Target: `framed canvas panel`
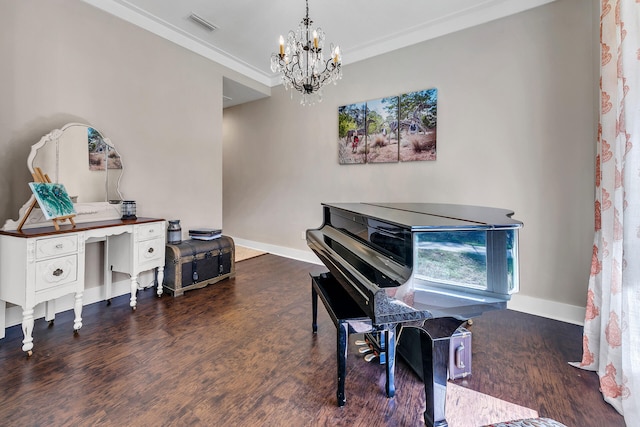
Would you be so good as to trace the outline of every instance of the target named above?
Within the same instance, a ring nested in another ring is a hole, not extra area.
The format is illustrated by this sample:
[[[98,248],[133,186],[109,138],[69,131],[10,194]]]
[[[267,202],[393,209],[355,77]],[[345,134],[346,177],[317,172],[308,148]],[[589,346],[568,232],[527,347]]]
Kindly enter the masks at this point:
[[[433,88],[400,95],[399,103],[399,120],[398,124],[399,132],[399,156],[401,162],[429,160],[436,160],[436,139],[437,117],[437,89]]]
[[[398,162],[399,158],[398,119],[398,102],[399,98],[397,97],[389,97],[368,101],[366,105],[366,159],[367,163],[377,163]]]
[[[365,128],[366,103],[357,103],[338,107],[338,154],[339,164],[364,164],[366,160]]]
[[[62,184],[54,183],[39,183],[31,182],[29,186],[35,197],[44,215],[45,219],[49,220],[72,215],[76,213],[72,202],[65,188]]]
[[[104,171],[107,169],[122,169],[122,162],[120,156],[116,150],[105,141],[99,131],[89,126],[87,129],[89,159],[89,169],[95,171]]]

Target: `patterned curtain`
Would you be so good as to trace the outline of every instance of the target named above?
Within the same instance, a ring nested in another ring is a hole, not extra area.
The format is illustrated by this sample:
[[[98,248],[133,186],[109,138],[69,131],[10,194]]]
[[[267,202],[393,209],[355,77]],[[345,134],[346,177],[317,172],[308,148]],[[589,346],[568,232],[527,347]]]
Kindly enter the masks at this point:
[[[595,235],[588,292],[583,341],[583,360],[577,366],[598,372],[600,387],[605,400],[623,414],[628,425],[636,425],[640,419],[640,0],[601,0],[600,31],[600,115],[596,159]]]

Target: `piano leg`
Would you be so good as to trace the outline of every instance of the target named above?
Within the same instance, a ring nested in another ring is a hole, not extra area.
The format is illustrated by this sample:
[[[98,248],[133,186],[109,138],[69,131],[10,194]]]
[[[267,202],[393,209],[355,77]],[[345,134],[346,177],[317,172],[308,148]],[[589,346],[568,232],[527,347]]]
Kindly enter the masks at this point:
[[[424,422],[427,427],[448,427],[445,415],[446,391],[448,379],[448,373],[450,338],[463,321],[452,318],[441,318],[426,321],[422,327],[405,326],[400,344],[400,351],[409,364],[423,380],[425,389],[426,409],[424,415]]]
[[[389,399],[395,396],[395,353],[396,349],[395,336],[395,327],[393,326],[384,329],[383,336],[384,334],[384,343],[386,355],[385,365],[386,371],[386,394]]]
[[[448,377],[447,373],[449,349],[449,337],[433,339],[425,332],[421,333],[424,380],[426,398],[426,409],[424,414],[425,424],[429,426],[443,427],[448,425],[445,415],[446,389]]]
[[[337,395],[337,400],[338,406],[344,406],[346,402],[345,393],[346,365],[346,361],[348,348],[349,326],[348,321],[339,321],[337,328],[337,377],[338,382]]]
[[[312,286],[312,329],[314,334],[317,333],[317,323],[318,303],[318,294],[315,288],[315,287]]]

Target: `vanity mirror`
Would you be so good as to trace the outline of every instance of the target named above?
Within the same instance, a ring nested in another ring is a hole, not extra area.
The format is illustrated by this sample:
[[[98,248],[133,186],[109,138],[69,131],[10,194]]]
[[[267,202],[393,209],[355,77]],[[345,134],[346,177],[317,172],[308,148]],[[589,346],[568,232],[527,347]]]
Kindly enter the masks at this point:
[[[33,173],[36,167],[48,174],[52,182],[64,184],[68,193],[76,203],[85,203],[115,201],[119,202],[123,199],[119,189],[119,185],[123,170],[121,157],[109,139],[104,137],[97,129],[83,124],[71,123],[44,136],[38,143],[33,146],[27,161],[29,170]]]
[[[115,217],[119,217],[120,204],[123,199],[119,186],[123,171],[122,158],[109,139],[98,130],[86,124],[70,123],[43,136],[40,141],[33,145],[27,160],[27,166],[32,175],[37,167],[49,176],[50,182],[63,184],[72,200],[78,214],[77,220],[92,220]],[[41,225],[43,217],[39,210],[34,210],[26,220],[25,227]],[[9,219],[2,229],[6,230],[16,229],[17,222]],[[27,203],[20,211],[20,219],[26,214]]]

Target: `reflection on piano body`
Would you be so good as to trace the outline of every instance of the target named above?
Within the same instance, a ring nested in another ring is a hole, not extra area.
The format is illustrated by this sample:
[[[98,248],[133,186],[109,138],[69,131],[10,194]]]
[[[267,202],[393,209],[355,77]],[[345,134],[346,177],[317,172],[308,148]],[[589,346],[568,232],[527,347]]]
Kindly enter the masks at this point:
[[[397,331],[403,331],[397,344],[398,352],[424,380],[426,397],[425,424],[447,426],[444,410],[450,337],[460,325],[469,319],[490,310],[504,309],[511,295],[518,291],[518,230],[523,224],[511,218],[513,212],[503,209],[458,205],[411,203],[341,203],[323,205],[324,222],[320,228],[306,231],[308,245],[326,266],[330,272],[312,278],[314,301],[314,332],[316,328],[316,295],[320,296],[338,329],[338,405],[344,405],[344,373],[341,369],[341,357],[346,358],[346,336],[350,333],[367,332],[382,354],[381,359],[387,366],[387,396],[394,396],[393,374]]]

